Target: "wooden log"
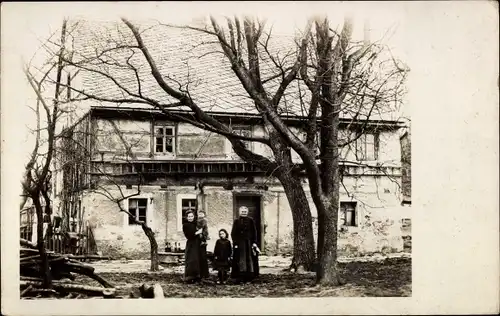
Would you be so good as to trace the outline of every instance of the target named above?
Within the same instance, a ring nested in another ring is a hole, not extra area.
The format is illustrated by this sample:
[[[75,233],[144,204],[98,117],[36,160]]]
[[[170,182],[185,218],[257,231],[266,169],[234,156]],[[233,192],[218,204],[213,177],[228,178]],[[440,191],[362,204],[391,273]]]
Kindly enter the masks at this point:
[[[40,255],[30,255],[32,256],[22,257],[20,259],[21,262],[29,261],[35,259],[41,259]]]
[[[72,272],[77,274],[84,275],[98,282],[102,285],[107,288],[111,288],[115,287],[98,275],[94,273],[94,268],[89,269],[86,267],[82,268],[81,266],[67,263],[63,264],[65,265],[61,265],[60,269],[65,271]]]
[[[20,280],[23,281],[31,281],[42,282],[43,280],[42,278],[26,276],[20,276]]]
[[[34,255],[34,256],[25,257],[21,257],[20,260],[20,264],[22,265],[39,264],[41,259],[42,258],[38,255]],[[66,260],[66,258],[59,256],[49,255],[49,264],[53,264],[54,262],[58,262]]]
[[[33,259],[33,260],[24,261],[20,261],[20,266],[21,266],[40,265],[40,260],[36,260]]]
[[[55,262],[65,261],[67,259],[63,257],[54,257],[49,259],[49,263],[52,264]]]
[[[24,248],[20,248],[20,252],[23,253],[39,253],[39,251],[38,249],[26,248],[22,247]],[[49,250],[46,250],[46,254],[49,256],[61,256]]]
[[[38,293],[36,294],[44,296],[51,295],[60,296],[60,293],[53,289],[38,288],[34,288],[29,291],[33,293],[33,294]]]
[[[20,251],[23,252],[38,253],[40,252],[36,249],[26,248],[20,248]]]
[[[74,261],[70,259],[68,259],[68,261],[64,263],[65,266],[75,268],[84,270],[89,272],[92,273],[95,271],[95,268],[89,265],[84,264],[77,261]]]
[[[21,237],[20,241],[20,245],[21,245],[28,248],[37,249],[37,245],[25,239],[22,239]]]
[[[52,285],[53,289],[58,291],[67,292],[76,292],[96,296],[104,296],[104,290],[108,296],[116,294],[116,288],[107,288],[87,286],[68,283],[65,283],[54,281]],[[31,286],[35,288],[39,288],[43,286],[42,282],[32,281],[20,281],[20,286]]]
[[[24,296],[33,289],[32,285],[29,285],[28,287],[23,290],[20,294],[20,297],[23,297]]]
[[[98,282],[102,285],[107,288],[113,288],[114,286],[98,275],[93,272],[88,272],[84,270],[82,271],[71,270],[75,273],[83,274],[84,275]]]
[[[86,259],[93,260],[110,260],[110,257],[101,256],[95,255],[66,255],[69,259],[82,260],[88,260]]]
[[[28,277],[22,277],[21,276],[20,281],[33,282],[37,282],[39,283],[43,281],[43,279],[42,278]],[[75,284],[70,282],[72,281],[53,280],[52,279],[52,284]]]

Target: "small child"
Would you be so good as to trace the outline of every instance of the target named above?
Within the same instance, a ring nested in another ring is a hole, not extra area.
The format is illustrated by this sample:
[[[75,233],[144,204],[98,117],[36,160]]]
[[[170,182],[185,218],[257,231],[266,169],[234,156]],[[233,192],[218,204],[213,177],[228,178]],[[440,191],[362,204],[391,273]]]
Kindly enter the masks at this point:
[[[218,279],[217,284],[225,283],[228,277],[228,272],[230,269],[231,264],[232,248],[231,243],[228,239],[228,232],[224,229],[219,229],[219,238],[216,242],[214,250],[214,267],[218,272]]]
[[[207,240],[209,240],[208,227],[207,219],[206,219],[204,210],[203,212],[202,210],[198,211],[197,228],[198,229],[202,229],[202,233],[200,234],[201,240],[201,245],[204,246],[207,244]]]

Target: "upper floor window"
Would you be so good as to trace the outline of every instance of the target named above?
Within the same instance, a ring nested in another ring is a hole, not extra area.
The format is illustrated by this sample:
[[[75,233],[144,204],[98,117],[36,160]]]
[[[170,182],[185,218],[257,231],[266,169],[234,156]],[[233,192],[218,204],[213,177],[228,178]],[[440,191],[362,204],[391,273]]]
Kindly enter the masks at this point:
[[[155,136],[154,134],[155,142],[155,153],[166,154],[175,154],[175,126],[155,126]]]
[[[240,136],[248,137],[252,137],[253,135],[252,131],[252,127],[248,126],[233,126],[232,129],[232,133],[233,133]],[[251,150],[252,150],[252,143],[251,141],[241,140],[243,143],[246,149]],[[235,153],[233,149],[231,152],[231,156],[236,159],[240,157]]]
[[[357,226],[356,215],[356,210],[357,202],[341,202],[340,205],[340,210],[341,212],[340,217],[340,221],[342,226]]]
[[[379,142],[378,134],[362,134],[356,141],[355,151],[356,157],[358,161],[373,161],[378,159],[378,140]]]
[[[240,136],[248,137],[252,137],[252,128],[250,127],[242,126],[232,127],[232,132]],[[247,149],[249,149],[251,144],[251,141],[247,141],[243,140],[242,141]]]
[[[136,225],[136,221],[135,223],[134,219],[137,221],[147,222],[147,205],[148,199],[146,198],[134,198],[136,199],[131,198],[128,202],[129,202],[128,209],[129,213],[133,215],[133,217],[129,215],[128,225]]]

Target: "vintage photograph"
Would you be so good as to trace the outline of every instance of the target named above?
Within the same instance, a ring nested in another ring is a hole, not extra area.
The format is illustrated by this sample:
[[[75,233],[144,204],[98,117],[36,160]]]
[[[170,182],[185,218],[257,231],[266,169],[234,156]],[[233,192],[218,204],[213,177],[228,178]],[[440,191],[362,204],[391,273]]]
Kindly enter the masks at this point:
[[[312,297],[412,297],[411,120],[407,110],[407,83],[412,67],[398,51],[398,21],[363,18],[325,13],[303,16],[302,20],[278,23],[264,14],[224,15],[208,12],[202,15],[194,14],[183,23],[166,19],[125,16],[114,19],[101,19],[80,14],[58,20],[23,63],[23,79],[28,87],[26,124],[29,149],[23,159],[23,174],[10,184],[23,186],[19,199],[20,231],[19,287],[21,300],[112,298],[117,299]]]

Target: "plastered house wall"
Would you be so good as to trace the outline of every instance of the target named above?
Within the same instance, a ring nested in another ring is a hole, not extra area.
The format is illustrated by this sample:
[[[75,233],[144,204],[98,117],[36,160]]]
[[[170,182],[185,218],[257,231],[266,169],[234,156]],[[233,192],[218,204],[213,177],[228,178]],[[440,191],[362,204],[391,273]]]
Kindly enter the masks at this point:
[[[351,256],[380,252],[398,252],[404,250],[403,235],[408,235],[408,223],[403,220],[409,218],[409,209],[401,206],[400,177],[398,169],[387,168],[387,175],[370,175],[367,168],[349,167],[350,176],[344,177],[340,195],[340,202],[357,201],[356,227],[339,227],[339,254]],[[135,159],[140,161],[170,159],[232,160],[236,158],[226,138],[186,124],[176,124],[175,155],[159,155],[154,153],[152,132],[155,124],[150,120],[115,119],[111,120],[93,118],[91,125],[93,132],[93,159],[101,161],[113,161],[128,158],[126,144],[130,147]],[[206,186],[203,190],[203,209],[207,212],[210,238],[207,250],[213,250],[219,229],[223,228],[230,232],[234,214],[234,192],[252,192],[261,195],[261,216],[264,251],[268,254],[291,254],[293,250],[293,226],[292,215],[286,195],[280,185],[270,185],[267,190],[258,190],[250,183],[227,190],[220,186]],[[101,194],[89,191],[83,194],[82,204],[85,208],[86,218],[93,229],[99,252],[117,258],[149,258],[149,242],[140,226],[128,224],[127,215],[119,212],[117,204]],[[193,186],[180,186],[170,179],[167,185],[160,181],[141,186],[141,194],[133,198],[148,198],[148,225],[152,227],[161,251],[167,242],[185,244],[185,239],[182,231],[181,198],[196,198],[200,191]],[[379,138],[378,163],[394,167],[400,167],[400,151],[399,136],[394,132],[381,132]],[[317,214],[306,181],[304,185],[312,215],[315,238],[317,234]],[[252,150],[266,156],[271,156],[271,150],[262,144],[252,143]],[[105,188],[113,197],[121,194],[116,186],[110,185]],[[135,185],[130,189],[120,186],[124,195],[137,193]],[[347,150],[344,156],[345,160],[356,160],[353,151]],[[253,126],[253,135],[264,135],[264,130],[259,126]],[[106,167],[108,172],[113,172],[112,167]],[[127,199],[122,206],[127,209]]]
[[[349,192],[355,195],[356,199],[351,198],[344,190],[340,197],[341,202],[357,200],[357,227],[345,227],[338,233],[339,255],[356,256],[379,252],[384,253],[404,251],[403,235],[408,235],[408,229],[402,220],[410,217],[409,208],[402,207],[396,195],[389,191],[396,187],[390,183],[380,183],[375,186],[382,186],[386,193],[370,191],[374,186],[366,185],[356,191]],[[83,202],[86,206],[87,219],[93,228],[99,250],[104,254],[119,258],[124,257],[133,259],[149,257],[149,242],[139,226],[129,225],[125,214],[119,212],[115,203],[96,193],[84,195]],[[191,187],[171,187],[162,190],[159,186],[146,186],[141,189],[142,193],[138,197],[153,199],[148,206],[148,225],[153,228],[161,251],[166,242],[180,243],[183,248],[185,243],[180,216],[180,198],[196,198],[198,191]],[[270,255],[281,254],[291,254],[293,250],[293,221],[288,201],[282,189],[276,186],[266,191],[254,191],[262,196],[262,209],[263,243],[265,253]],[[233,219],[233,193],[241,191],[248,192],[248,188],[243,187],[226,190],[220,187],[205,187],[204,208],[207,213],[210,238],[207,250],[213,250],[219,229],[223,228],[230,232]],[[306,191],[312,213],[315,241],[317,234],[317,213],[308,191]],[[131,190],[121,189],[127,192],[134,192]]]

